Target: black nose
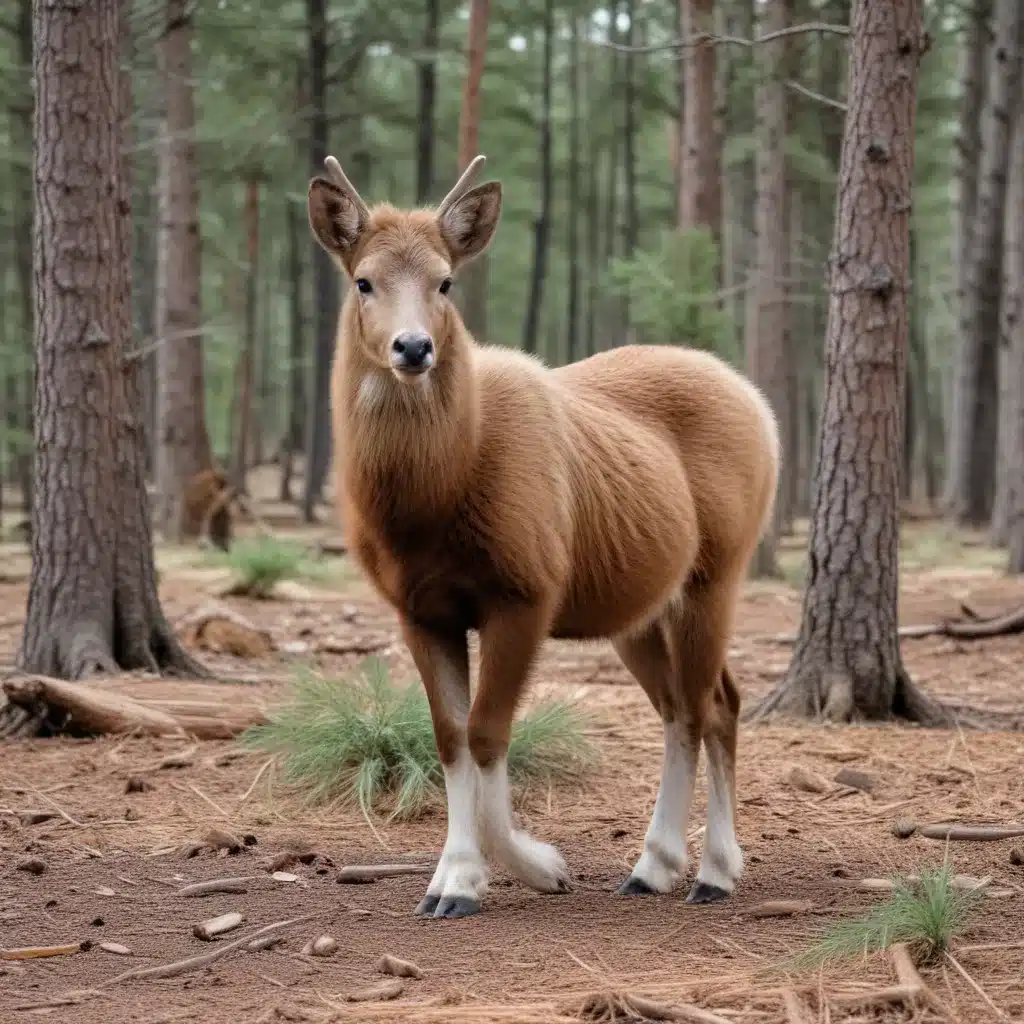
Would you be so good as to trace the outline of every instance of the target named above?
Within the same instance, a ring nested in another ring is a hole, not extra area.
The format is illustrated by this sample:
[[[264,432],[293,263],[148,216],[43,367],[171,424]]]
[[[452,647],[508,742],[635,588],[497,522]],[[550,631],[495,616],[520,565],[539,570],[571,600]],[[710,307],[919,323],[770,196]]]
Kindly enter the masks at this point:
[[[406,370],[420,370],[427,369],[431,365],[434,348],[431,337],[425,333],[415,332],[405,332],[395,337],[392,343],[392,363],[396,368]]]

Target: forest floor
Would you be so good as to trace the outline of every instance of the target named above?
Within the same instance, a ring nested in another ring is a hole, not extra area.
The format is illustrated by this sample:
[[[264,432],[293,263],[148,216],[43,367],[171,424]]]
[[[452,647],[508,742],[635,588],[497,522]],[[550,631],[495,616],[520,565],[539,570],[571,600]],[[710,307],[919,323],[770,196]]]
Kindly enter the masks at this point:
[[[950,1021],[1024,1020],[1024,870],[1010,856],[1024,841],[948,843],[893,836],[894,820],[1017,823],[1024,820],[1024,738],[1020,734],[936,731],[899,727],[744,726],[740,739],[738,831],[748,868],[732,899],[718,906],[687,906],[685,885],[670,896],[618,897],[614,891],[640,852],[659,778],[662,742],[656,714],[606,644],[548,644],[536,674],[533,695],[580,696],[595,720],[591,730],[602,764],[585,782],[530,795],[518,808],[523,823],[536,837],[559,845],[576,883],[566,896],[541,896],[497,871],[481,915],[456,921],[419,920],[412,915],[428,878],[398,877],[364,885],[338,885],[337,870],[343,864],[435,860],[445,837],[443,810],[409,823],[367,822],[359,812],[310,807],[285,787],[266,758],[226,740],[195,743],[167,738],[41,739],[0,744],[0,948],[93,942],[87,951],[45,959],[0,961],[0,1021],[48,1019],[86,1024],[291,1021],[578,1022],[585,997],[596,992],[632,993],[665,1007],[688,1003],[714,1013],[705,1022]],[[944,960],[922,970],[936,1005],[849,1007],[842,999],[897,984],[889,957],[876,954],[805,976],[786,971],[787,958],[806,949],[830,922],[865,912],[886,895],[857,888],[858,881],[939,866],[947,856],[956,872],[992,880],[981,908],[954,947],[958,966]],[[227,600],[231,606],[271,633],[278,650],[261,662],[200,653],[216,674],[250,681],[214,684],[267,707],[284,698],[297,666],[310,664],[341,677],[358,665],[359,655],[314,653],[325,638],[377,650],[402,679],[413,675],[391,616],[352,571],[341,569],[335,580],[297,591],[286,601]],[[959,617],[962,601],[984,616],[1024,601],[1024,585],[1001,576],[999,554],[921,526],[905,542],[901,619],[906,625]],[[905,662],[914,678],[937,697],[1005,710],[1024,706],[1020,678],[1024,641],[1019,635],[968,643],[939,638],[904,641]],[[800,615],[799,544],[786,556],[788,582],[747,585],[731,649],[731,663],[748,704],[767,692],[785,671],[791,648],[777,635],[795,629]],[[261,952],[238,950],[203,970],[163,979],[112,981],[119,973],[208,952],[213,945],[192,937],[192,924],[232,910],[244,914],[247,929],[311,913],[315,918],[288,929],[284,943]],[[161,593],[172,623],[204,603],[220,575],[195,552],[160,551]],[[6,553],[0,592],[0,663],[14,661],[27,591],[26,554]],[[426,976],[405,981],[392,1001],[347,1002],[351,996],[385,981],[376,964],[384,953],[414,961]],[[255,837],[241,852],[226,856],[195,848],[212,826]],[[176,892],[187,883],[226,876],[248,877],[247,891],[186,898]],[[274,881],[268,861],[297,842],[319,856],[287,869],[296,880]],[[693,864],[699,856],[706,799],[702,770],[690,828]],[[299,952],[308,939],[323,932],[338,940],[338,953],[322,959]],[[829,782],[823,794],[795,789],[788,778],[797,765]],[[869,772],[875,786],[869,793],[833,782],[844,767]],[[760,917],[763,903],[779,899],[805,903],[790,917]],[[29,856],[46,866],[38,875],[16,868]],[[145,779],[144,792],[125,792],[131,777]],[[104,951],[100,942],[122,944],[130,956]],[[185,753],[178,767],[158,767],[174,753]],[[141,684],[175,693],[174,683]]]

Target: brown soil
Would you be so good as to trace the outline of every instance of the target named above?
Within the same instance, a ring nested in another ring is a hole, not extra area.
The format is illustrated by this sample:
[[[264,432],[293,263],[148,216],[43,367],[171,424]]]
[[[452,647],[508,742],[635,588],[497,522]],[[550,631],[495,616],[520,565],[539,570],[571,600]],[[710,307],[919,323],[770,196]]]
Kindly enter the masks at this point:
[[[234,744],[127,738],[96,741],[34,740],[0,745],[0,948],[93,941],[87,952],[47,959],[0,962],[0,1021],[47,1018],[84,1024],[354,1020],[551,1022],[576,1020],[585,995],[611,987],[666,1005],[691,1002],[739,1024],[786,1022],[782,989],[803,993],[809,1021],[998,1020],[987,998],[1010,1020],[1024,1020],[1024,868],[1010,864],[1011,849],[1024,841],[951,844],[892,835],[893,820],[1019,823],[1024,820],[1023,739],[1015,734],[930,731],[896,727],[749,727],[741,736],[739,833],[748,869],[732,901],[712,908],[685,906],[686,887],[671,896],[623,898],[613,892],[639,853],[659,778],[661,739],[656,716],[606,645],[550,644],[539,667],[534,693],[580,694],[598,719],[593,731],[604,764],[585,785],[532,794],[520,808],[525,825],[566,854],[577,884],[569,895],[541,896],[497,872],[483,913],[471,919],[433,922],[411,916],[428,879],[413,876],[348,887],[334,881],[343,864],[437,857],[446,824],[440,811],[412,824],[366,823],[359,814],[303,806],[268,769],[244,799],[267,758],[249,752],[224,760]],[[862,912],[884,896],[855,889],[855,880],[940,864],[947,853],[957,872],[991,879],[995,890],[957,945],[957,960],[985,997],[948,962],[921,969],[943,1009],[844,1010],[827,1005],[828,993],[896,984],[887,957],[842,964],[820,977],[786,976],[783,963],[836,918]],[[389,613],[353,581],[340,600],[229,601],[288,650],[262,662],[204,655],[218,674],[247,679],[245,698],[272,702],[284,692],[291,662],[306,662],[323,639],[366,640],[401,672],[411,671]],[[1011,637],[967,644],[940,639],[905,642],[905,658],[914,678],[939,697],[1006,709],[1022,705],[1019,673],[1024,639]],[[786,668],[789,649],[771,638],[797,626],[800,594],[789,586],[749,586],[732,648],[732,663],[748,703],[767,692]],[[988,570],[911,572],[904,579],[903,622],[918,623],[956,615],[962,599],[983,615],[1003,610],[1024,598],[1024,587]],[[312,913],[317,919],[290,929],[284,944],[260,953],[237,951],[204,970],[168,979],[106,983],[124,970],[174,961],[215,947],[192,937],[191,925],[234,909],[245,915],[246,925],[217,943],[275,921]],[[345,996],[385,980],[375,966],[384,953],[414,961],[426,972],[391,1003],[345,1003]],[[161,594],[172,622],[202,603],[209,572],[165,570]],[[0,587],[0,661],[14,660],[26,587],[17,581]],[[256,839],[236,855],[182,852],[215,825]],[[291,868],[299,882],[274,882],[265,863],[297,838],[310,845],[318,859]],[[192,880],[257,875],[246,893],[182,898],[176,890]],[[810,911],[788,918],[756,918],[749,913],[767,900],[809,900]],[[785,780],[794,764],[830,781],[824,794],[799,791]],[[843,766],[870,772],[877,784],[870,794],[832,784]],[[335,936],[339,952],[324,959],[300,955],[305,942],[321,932]],[[358,656],[316,655],[322,669],[340,673],[353,666]],[[695,863],[704,811],[702,779],[690,829]],[[32,1006],[76,990],[93,990],[78,1006]],[[192,764],[183,768],[156,768],[162,756],[189,747]],[[29,856],[46,862],[38,876],[17,868]],[[100,950],[103,941],[129,946],[130,958]],[[27,825],[24,811],[55,812],[49,820]],[[149,789],[126,793],[130,776],[145,778]]]

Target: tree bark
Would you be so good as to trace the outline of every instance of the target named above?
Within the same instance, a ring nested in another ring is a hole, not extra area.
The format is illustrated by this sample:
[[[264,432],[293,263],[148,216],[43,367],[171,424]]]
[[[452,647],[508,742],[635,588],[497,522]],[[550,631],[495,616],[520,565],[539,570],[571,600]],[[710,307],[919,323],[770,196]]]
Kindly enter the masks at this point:
[[[312,363],[311,412],[308,421],[302,515],[305,522],[315,522],[315,508],[321,496],[331,457],[331,432],[329,398],[329,385],[333,360],[340,295],[339,277],[330,257],[315,241],[312,245],[315,334],[315,345]],[[328,150],[327,74],[328,34],[326,0],[307,0],[307,15],[311,118],[310,123],[310,155],[312,175],[321,175]]]
[[[1002,395],[1000,453],[1000,487],[995,526],[998,540],[1009,545],[1008,572],[1015,574],[1024,573],[1024,394],[1021,389],[1024,378],[1024,102],[1017,110],[1010,168],[1010,196],[1007,204],[1005,282],[1002,330],[1004,383]]]
[[[789,210],[785,148],[788,123],[785,80],[788,76],[788,40],[784,38],[758,47],[759,72],[755,141],[756,277],[748,292],[749,303],[745,319],[745,341],[748,376],[763,390],[775,413],[783,446],[780,477],[773,521],[761,543],[751,571],[756,576],[779,576],[775,544],[790,513],[791,481],[795,451],[791,428],[793,420],[791,331],[788,284]],[[790,18],[789,0],[778,0],[765,8],[762,35],[787,28]]]
[[[282,473],[280,499],[285,502],[293,501],[291,486],[294,456],[301,451],[305,429],[306,377],[304,362],[303,267],[301,254],[302,222],[298,205],[290,201],[286,207],[286,215],[288,236],[289,340],[287,425],[282,448]]]
[[[426,0],[426,18],[423,37],[423,53],[419,56],[417,66],[418,90],[417,137],[417,171],[416,200],[419,205],[428,203],[433,183],[433,169],[437,67],[441,6],[440,0]]]
[[[554,37],[554,0],[546,0],[545,4],[540,141],[540,172],[541,182],[540,209],[534,224],[534,249],[530,291],[524,325],[523,351],[534,353],[538,351],[538,336],[547,268],[548,247],[551,225],[551,205],[553,182],[551,124],[552,110],[552,72]]]
[[[1021,99],[1022,39],[1024,16],[1019,0],[996,0],[996,40],[991,54],[987,100],[983,120],[983,145],[978,200],[971,241],[954,385],[948,488],[948,506],[957,524],[981,527],[989,525],[993,510],[999,413],[998,359],[1007,177],[1011,141],[1010,132]]]
[[[599,174],[601,151],[599,136],[596,131],[592,131],[587,149],[586,186],[586,264],[587,268],[586,289],[586,317],[582,353],[585,357],[596,352],[597,326],[599,301],[600,245],[600,191]],[[595,67],[597,60],[595,49],[590,43],[590,21],[586,18],[583,25],[584,38],[583,61],[584,88],[586,96],[587,124],[596,124],[599,107],[599,79]]]
[[[479,131],[481,111],[480,90],[486,54],[490,6],[490,0],[471,0],[467,45],[467,63],[459,125],[458,162],[460,174],[479,153]],[[488,254],[484,252],[464,269],[462,276],[460,309],[467,328],[480,341],[487,340],[487,294]]]
[[[758,710],[760,714],[776,711],[846,720],[857,717],[879,719],[898,715],[935,724],[946,721],[943,712],[913,686],[902,665],[898,639],[898,529],[897,500],[908,329],[909,243],[918,65],[925,41],[920,0],[856,0],[852,21],[849,102],[842,152],[837,214],[831,268],[824,407],[820,431],[806,587],[800,633],[786,679]]]
[[[232,468],[232,486],[239,492],[245,492],[252,425],[252,413],[255,358],[257,343],[257,327],[260,208],[260,184],[257,176],[252,176],[246,181],[244,221],[246,230],[245,312],[244,339],[237,366],[236,383],[233,463]]]
[[[26,672],[78,679],[123,668],[191,672],[203,671],[183,652],[161,611],[156,589],[144,472],[145,459],[137,360],[123,360],[131,329],[131,243],[130,166],[122,163],[122,112],[130,101],[130,77],[119,73],[120,0],[52,0],[34,5],[35,148],[33,169],[35,193],[34,270],[36,308],[40,311],[36,328],[35,473],[32,526],[32,568],[27,617],[18,663]]]
[[[201,247],[198,170],[195,143],[192,46],[194,5],[187,0],[166,0],[164,33],[158,46],[166,104],[164,130],[159,149],[159,220],[156,321],[157,334],[158,430],[157,467],[158,523],[165,536],[179,542],[183,539],[182,499],[186,483],[197,473],[213,466],[206,424],[203,355],[201,333]]]
[[[571,20],[569,47],[569,172],[567,206],[568,231],[567,250],[567,320],[566,345],[567,361],[571,363],[580,357],[580,263],[579,224],[581,187],[580,174],[580,122],[581,118],[580,87],[581,72],[579,46],[580,30],[580,18],[574,15]]]
[[[705,43],[687,50],[684,56],[683,112],[683,134],[680,171],[679,226],[684,229],[707,227],[717,243],[721,237],[722,200],[721,193],[721,141],[716,124],[715,97],[717,53],[714,43]],[[714,0],[679,0],[684,39],[702,33],[714,34]]]

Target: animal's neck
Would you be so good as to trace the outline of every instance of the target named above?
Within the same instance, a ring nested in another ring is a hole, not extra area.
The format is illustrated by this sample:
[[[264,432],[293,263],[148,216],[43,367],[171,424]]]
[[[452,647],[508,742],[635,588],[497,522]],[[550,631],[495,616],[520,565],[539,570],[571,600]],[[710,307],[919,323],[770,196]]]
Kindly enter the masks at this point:
[[[391,371],[372,366],[357,349],[355,315],[347,310],[343,318],[340,352],[343,385],[339,411],[343,420],[342,461],[347,482],[360,503],[373,502],[379,515],[397,525],[407,518],[422,530],[425,516],[443,516],[458,502],[470,480],[479,437],[479,410],[472,359],[473,341],[455,317],[450,336],[444,343],[438,363],[430,373],[410,381],[398,380]]]

